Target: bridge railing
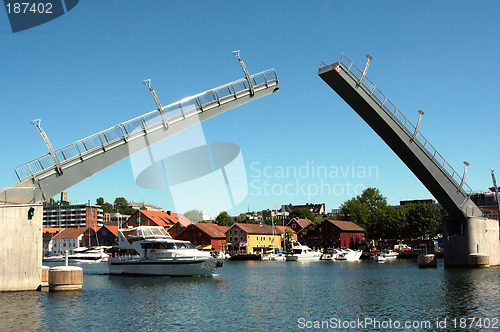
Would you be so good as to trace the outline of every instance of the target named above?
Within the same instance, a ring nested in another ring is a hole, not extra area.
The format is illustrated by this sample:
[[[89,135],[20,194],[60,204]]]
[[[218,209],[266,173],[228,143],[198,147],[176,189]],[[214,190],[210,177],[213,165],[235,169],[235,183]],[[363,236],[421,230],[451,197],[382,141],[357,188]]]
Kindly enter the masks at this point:
[[[405,116],[382,92],[372,81],[365,76],[361,84],[361,85],[374,101],[378,103],[395,122],[412,138],[416,128]],[[453,169],[453,168],[419,131],[414,139],[420,147],[433,161],[455,184],[459,189],[462,182],[462,176]],[[341,68],[351,75],[358,83],[362,76],[362,72],[344,53],[339,61]],[[465,195],[470,195],[472,190],[464,181],[461,190]],[[320,69],[328,66],[323,61],[320,66]]]
[[[162,116],[158,109],[135,118],[63,147],[55,151],[61,165],[78,158],[83,160],[84,156],[98,149],[105,151],[106,147],[120,140],[126,141],[140,133],[144,133],[164,125]],[[243,78],[238,80],[201,93],[162,107],[167,119],[167,127],[171,124],[237,99],[250,93],[250,88],[247,79]],[[49,153],[19,166],[14,169],[19,181],[38,175],[47,170],[55,167],[55,162]],[[278,81],[277,75],[274,69],[270,69],[250,76],[254,90],[258,91],[276,85]]]

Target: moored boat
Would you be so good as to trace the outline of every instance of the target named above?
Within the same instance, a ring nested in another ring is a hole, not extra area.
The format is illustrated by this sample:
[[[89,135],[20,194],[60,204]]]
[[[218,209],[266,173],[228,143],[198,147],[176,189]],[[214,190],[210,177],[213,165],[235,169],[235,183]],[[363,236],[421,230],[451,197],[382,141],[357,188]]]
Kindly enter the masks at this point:
[[[339,253],[337,255],[336,260],[349,261],[358,261],[360,258],[362,254],[362,250],[342,249],[341,249]]]
[[[382,252],[378,252],[374,254],[373,259],[376,262],[385,262],[387,260]]]
[[[84,248],[84,250],[68,255],[68,259],[71,260],[81,262],[105,262],[107,261],[109,256],[104,251],[102,248],[92,248],[90,249]]]
[[[208,276],[213,274],[217,268],[222,266],[222,259],[212,257],[209,252],[205,252],[198,250],[188,241],[178,240],[173,239],[162,226],[140,226],[138,227],[118,230],[118,243],[115,247],[119,252],[108,259],[109,273],[114,274],[149,275],[176,276]]]
[[[296,242],[297,243],[293,245],[290,253],[287,253],[285,257],[286,261],[311,261],[318,260],[322,257],[323,253],[319,251],[315,251],[305,245],[301,245],[300,243]]]
[[[387,259],[396,259],[398,257],[399,253],[390,249],[385,249],[387,250],[383,250],[384,257]]]

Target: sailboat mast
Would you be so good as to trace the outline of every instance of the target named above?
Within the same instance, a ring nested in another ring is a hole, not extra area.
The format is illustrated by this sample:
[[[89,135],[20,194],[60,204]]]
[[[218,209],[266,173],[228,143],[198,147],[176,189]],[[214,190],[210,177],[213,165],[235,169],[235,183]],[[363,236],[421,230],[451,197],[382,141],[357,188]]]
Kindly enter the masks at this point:
[[[494,169],[491,169],[491,172],[494,189],[495,195],[495,199],[497,203],[498,209],[498,214],[499,224],[500,222],[500,205],[498,193],[498,187],[496,181],[496,179],[494,173]]]

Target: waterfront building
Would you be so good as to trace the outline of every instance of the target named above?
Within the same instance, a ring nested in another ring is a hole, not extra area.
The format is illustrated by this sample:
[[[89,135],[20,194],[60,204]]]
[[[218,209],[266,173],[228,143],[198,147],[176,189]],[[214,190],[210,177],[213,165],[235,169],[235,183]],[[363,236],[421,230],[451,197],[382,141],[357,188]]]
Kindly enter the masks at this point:
[[[208,223],[192,223],[183,230],[175,236],[172,236],[176,239],[185,240],[190,241],[193,245],[197,246],[208,247],[212,250],[218,251],[221,250],[225,250],[226,239],[226,235],[224,233],[229,227],[220,226],[216,224]]]
[[[71,251],[70,253],[76,249],[83,248],[88,248],[100,245],[99,240],[96,235],[98,228],[94,227],[80,227],[76,228],[66,228],[60,231],[52,240],[54,253],[58,254],[63,254],[65,250]]]
[[[191,224],[193,223],[184,217],[183,219],[176,222],[168,231],[170,235],[174,238],[178,235],[187,227]]]
[[[64,228],[54,227],[43,227],[42,232],[42,251],[43,253],[50,252],[53,250],[52,246],[53,248],[52,238]]]
[[[124,228],[132,226],[132,227],[143,226],[162,226],[168,230],[175,224],[178,222],[191,222],[186,217],[179,213],[173,213],[170,211],[165,212],[161,211],[138,210],[133,214],[129,218],[123,225]]]
[[[290,220],[286,226],[292,230],[297,234],[297,238],[299,242],[302,241],[302,236],[316,227],[316,224],[315,224],[308,219],[292,218],[294,219]]]
[[[118,233],[119,226],[105,225],[104,226],[100,228],[97,232],[97,238],[100,246],[112,246],[116,244]]]
[[[98,205],[84,204],[72,204],[69,202],[62,201],[60,202],[45,202],[43,210],[43,227],[97,227],[103,225],[103,211]]]
[[[365,240],[365,230],[357,224],[349,221],[325,220],[313,230],[307,232],[307,234],[303,237],[306,243],[310,246],[326,248],[347,248],[356,249],[359,242]]]
[[[226,239],[226,244],[229,251],[234,252],[242,252],[248,254],[274,248],[281,250],[282,246],[281,242],[283,231],[283,227],[275,227],[265,224],[251,224],[235,223],[225,231]]]

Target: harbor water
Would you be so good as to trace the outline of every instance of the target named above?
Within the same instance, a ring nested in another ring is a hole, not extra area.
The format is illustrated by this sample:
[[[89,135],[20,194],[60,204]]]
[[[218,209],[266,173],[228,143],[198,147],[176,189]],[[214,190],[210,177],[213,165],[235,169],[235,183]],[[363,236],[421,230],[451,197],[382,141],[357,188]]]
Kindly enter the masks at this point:
[[[348,262],[318,261],[314,262],[226,261],[214,277],[199,277],[185,278],[109,276],[106,263],[80,263],[85,273],[82,292],[22,292],[0,293],[0,327],[2,331],[157,331],[190,330],[196,331],[269,330],[289,330],[328,329],[342,331],[386,331],[390,330],[439,331],[461,330],[492,331],[500,329],[500,268],[478,269],[444,269],[440,260],[436,269],[419,269],[415,260],[397,260],[392,262],[378,263],[370,261]]]

